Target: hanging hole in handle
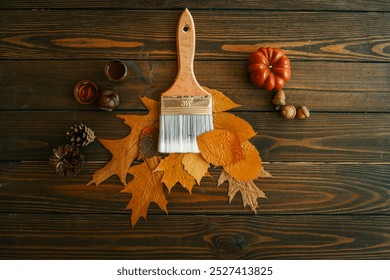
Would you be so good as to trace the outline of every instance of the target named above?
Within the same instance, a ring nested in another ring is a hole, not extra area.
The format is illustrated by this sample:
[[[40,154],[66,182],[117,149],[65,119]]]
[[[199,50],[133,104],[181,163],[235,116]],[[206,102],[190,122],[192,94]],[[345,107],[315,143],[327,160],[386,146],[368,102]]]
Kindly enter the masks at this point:
[[[184,31],[182,32],[186,32],[185,33],[189,31],[190,30],[189,26],[185,25],[187,26],[184,26],[182,30]]]

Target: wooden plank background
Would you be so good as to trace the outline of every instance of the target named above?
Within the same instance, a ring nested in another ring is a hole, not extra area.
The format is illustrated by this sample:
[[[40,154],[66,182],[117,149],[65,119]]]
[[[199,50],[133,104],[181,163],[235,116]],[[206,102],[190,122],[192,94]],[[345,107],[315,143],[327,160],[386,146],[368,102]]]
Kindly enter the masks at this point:
[[[0,259],[324,259],[390,259],[390,1],[290,1],[286,0],[264,1],[81,1],[2,0],[0,4],[0,221]],[[242,207],[241,197],[236,197],[229,206],[226,185],[216,188],[220,168],[209,170],[212,176],[193,189],[193,195],[178,187],[167,193],[169,216],[164,215],[155,205],[151,205],[147,221],[140,220],[135,229],[131,229],[129,211],[124,209],[131,195],[119,193],[123,185],[114,176],[98,187],[86,186],[92,174],[110,160],[110,154],[96,141],[86,151],[86,163],[81,174],[73,179],[58,178],[47,165],[53,147],[64,144],[64,133],[72,124],[82,122],[94,129],[100,138],[121,138],[130,131],[114,114],[144,114],[145,110],[137,97],[144,96],[155,99],[173,82],[177,71],[175,41],[176,24],[181,11],[186,7],[191,10],[197,29],[195,72],[200,84],[222,91],[241,106],[233,112],[250,122],[258,133],[252,140],[263,158],[265,168],[275,177],[259,179],[255,183],[267,194],[268,200],[259,200],[260,207],[257,215]],[[312,117],[303,121],[282,119],[271,105],[272,95],[251,85],[246,72],[247,56],[259,46],[281,47],[292,60],[292,78],[286,85],[287,103],[307,106],[312,110]],[[94,105],[84,106],[77,103],[72,96],[73,86],[81,79],[91,79],[101,87],[116,87],[121,97],[121,105],[114,113],[99,111]],[[124,59],[131,72],[129,80],[122,84],[112,84],[104,77],[103,66],[111,58]]]

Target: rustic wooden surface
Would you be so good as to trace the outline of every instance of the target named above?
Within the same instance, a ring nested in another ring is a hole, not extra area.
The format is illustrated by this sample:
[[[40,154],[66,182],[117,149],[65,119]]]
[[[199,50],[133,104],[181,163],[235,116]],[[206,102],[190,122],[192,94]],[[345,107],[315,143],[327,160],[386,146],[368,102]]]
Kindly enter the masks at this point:
[[[264,1],[80,1],[2,0],[0,4],[0,129],[0,259],[390,259],[390,1],[292,1],[286,0]],[[184,189],[175,188],[168,195],[168,217],[152,204],[146,223],[143,219],[131,230],[130,214],[125,208],[130,195],[119,193],[122,187],[117,177],[110,178],[98,188],[86,185],[93,173],[110,159],[110,154],[96,142],[86,152],[87,162],[81,174],[70,180],[57,177],[47,165],[52,148],[65,143],[64,133],[71,124],[85,122],[102,138],[117,138],[125,136],[130,130],[115,117],[115,113],[141,114],[146,113],[137,97],[145,96],[156,99],[172,82],[176,73],[175,29],[179,15],[185,6],[191,10],[197,29],[195,72],[200,84],[220,90],[242,106],[235,113],[250,122],[259,133],[252,141],[261,153],[265,167],[274,177],[255,181],[268,196],[268,200],[259,200],[260,208],[257,215],[243,208],[240,197],[236,197],[229,206],[226,185],[215,188],[220,169],[211,170],[212,178],[207,179],[189,195]],[[312,109],[312,117],[303,121],[282,119],[270,104],[271,96],[250,84],[245,68],[247,56],[259,46],[274,46],[283,48],[292,61],[292,79],[285,86],[288,103],[305,105]],[[73,85],[81,79],[91,79],[101,87],[115,87],[121,95],[121,104],[116,112],[108,113],[76,103],[72,95]],[[104,77],[103,65],[113,57],[125,61],[132,73],[125,84],[114,85]]]

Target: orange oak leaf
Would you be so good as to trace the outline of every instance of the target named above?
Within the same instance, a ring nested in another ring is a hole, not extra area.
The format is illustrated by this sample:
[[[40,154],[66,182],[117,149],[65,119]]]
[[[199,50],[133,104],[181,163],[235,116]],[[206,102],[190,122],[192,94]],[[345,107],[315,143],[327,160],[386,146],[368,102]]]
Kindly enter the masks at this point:
[[[188,153],[183,156],[182,163],[183,164],[185,169],[188,173],[194,177],[198,184],[199,186],[201,180],[204,176],[208,176],[208,169],[211,165],[198,153]]]
[[[139,148],[139,154],[138,159],[141,159],[150,158],[154,156],[158,156],[159,154],[157,150],[158,138],[159,134],[159,130],[158,126],[151,126],[153,127],[148,127],[144,129],[143,130],[140,137]]]
[[[228,190],[229,202],[230,204],[237,192],[241,193],[244,209],[248,205],[254,213],[257,213],[258,204],[257,199],[260,198],[267,198],[263,191],[260,190],[252,180],[246,181],[238,180],[232,177],[227,173],[223,169],[218,180],[218,187],[227,180],[229,184]]]
[[[133,166],[127,171],[135,177],[125,186],[125,188],[120,192],[131,193],[132,195],[131,199],[126,208],[132,210],[131,217],[131,221],[133,228],[141,216],[146,219],[148,208],[151,202],[155,202],[164,212],[168,214],[167,207],[167,201],[163,189],[163,184],[161,183],[162,173],[160,172],[153,172],[154,168],[158,166],[159,157],[155,156],[137,165]]]
[[[224,166],[224,170],[231,176],[238,180],[242,180],[246,181],[255,179],[259,177],[262,166],[262,161],[258,152],[255,146],[248,141],[247,141],[242,144],[242,148],[244,156],[244,159],[236,162],[232,164]]]
[[[251,138],[256,135],[256,132],[255,132],[250,124],[241,118],[234,115],[230,113],[223,112],[221,113],[217,113],[213,115],[213,120],[214,128],[216,129],[220,129],[229,131],[235,133],[238,137],[241,143]]]
[[[204,86],[203,85],[203,89],[204,89],[212,95],[212,111],[213,113],[217,113],[229,110],[235,108],[242,106],[238,104],[237,104],[221,92],[217,90],[208,88]]]
[[[155,125],[159,120],[159,102],[153,100],[145,97],[140,97],[141,101],[149,111],[147,115],[117,115],[117,117],[123,120],[125,124],[131,128],[131,133],[124,138],[112,140],[104,139],[99,139],[99,141],[112,155],[112,159],[102,168],[98,170],[93,174],[92,179],[87,185],[95,184],[98,185],[113,175],[117,175],[123,184],[126,184],[126,180],[127,172],[131,164],[138,155],[140,136],[144,128]]]
[[[181,185],[191,193],[192,189],[195,184],[195,180],[193,176],[192,176],[184,169],[184,165],[182,163],[183,158],[185,154],[177,154],[173,153],[168,155],[168,156],[161,160],[155,171],[159,171],[163,172],[163,176],[161,181],[165,184],[170,192],[173,187],[176,183],[180,183]]]
[[[205,133],[198,136],[197,139],[198,146],[202,156],[205,159],[210,163],[216,166],[223,166],[231,164],[243,159],[244,157],[243,153],[239,139],[236,134],[229,131],[218,129],[213,130]]]

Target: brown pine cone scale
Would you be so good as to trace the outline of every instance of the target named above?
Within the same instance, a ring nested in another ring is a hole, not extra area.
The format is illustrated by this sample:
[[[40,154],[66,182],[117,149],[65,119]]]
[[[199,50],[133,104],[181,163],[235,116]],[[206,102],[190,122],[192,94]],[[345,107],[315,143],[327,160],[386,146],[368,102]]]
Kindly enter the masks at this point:
[[[84,155],[73,145],[66,145],[64,146],[59,146],[58,148],[54,148],[53,151],[54,155],[49,158],[49,164],[55,171],[57,175],[64,176],[68,178],[77,175],[81,169],[84,163]]]
[[[94,141],[95,137],[94,131],[85,125],[81,123],[79,124],[74,125],[69,129],[71,130],[66,133],[67,138],[69,139],[70,143],[71,144],[77,147],[85,147]]]

